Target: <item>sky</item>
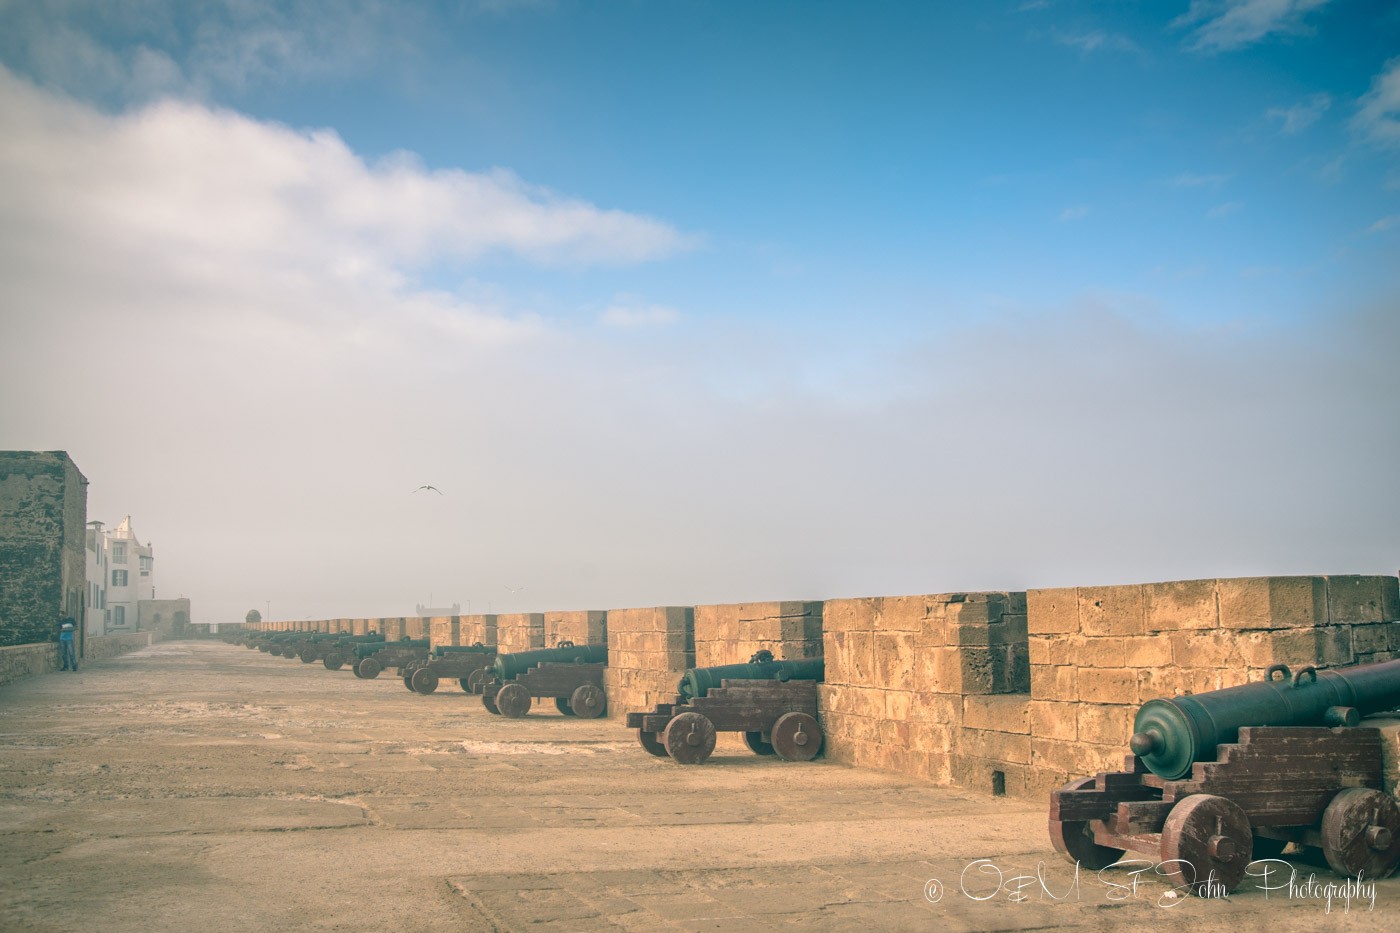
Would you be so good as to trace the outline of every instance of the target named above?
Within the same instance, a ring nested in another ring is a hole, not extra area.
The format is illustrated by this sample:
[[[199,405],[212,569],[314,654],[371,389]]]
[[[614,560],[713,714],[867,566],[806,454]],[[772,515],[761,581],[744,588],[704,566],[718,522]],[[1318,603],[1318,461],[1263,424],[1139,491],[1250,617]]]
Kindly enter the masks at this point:
[[[419,604],[503,612],[1007,589],[1271,574],[1396,573],[1400,548],[1400,6],[1378,0],[989,0],[979,3],[480,0],[411,4],[373,0],[0,0],[0,449],[66,449],[90,481],[88,515],[154,543],[157,596],[190,596],[197,621],[235,621],[250,609],[289,619],[411,615]]]

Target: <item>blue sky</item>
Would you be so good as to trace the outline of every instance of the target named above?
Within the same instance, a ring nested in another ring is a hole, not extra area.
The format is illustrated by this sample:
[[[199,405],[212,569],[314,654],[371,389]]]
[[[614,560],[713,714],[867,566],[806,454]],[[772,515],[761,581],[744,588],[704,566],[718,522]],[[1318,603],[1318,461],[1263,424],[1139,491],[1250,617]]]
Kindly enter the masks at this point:
[[[471,461],[463,480],[503,491],[461,506],[432,531],[386,522],[426,542],[466,525],[514,542],[460,580],[446,560],[396,589],[356,592],[352,615],[421,602],[416,590],[479,592],[498,609],[511,601],[496,579],[551,578],[534,592],[560,609],[612,601],[791,597],[1262,572],[1394,569],[1394,542],[1370,518],[1400,511],[1380,467],[1356,468],[1309,449],[1295,475],[1257,478],[1251,461],[1292,457],[1296,418],[1340,419],[1368,457],[1389,457],[1400,448],[1393,357],[1400,302],[1400,6],[1362,0],[1183,0],[1179,2],[793,3],[463,2],[431,3],[0,2],[0,74],[11,144],[0,167],[11,205],[0,210],[11,387],[19,387],[36,349],[77,333],[95,358],[122,351],[144,397],[166,397],[174,370],[200,385],[153,407],[151,431],[190,439],[189,467],[219,471],[231,445],[265,449],[276,438],[293,461],[345,457],[350,441],[311,440],[296,427],[383,406],[384,417],[344,429],[368,444],[424,443],[424,476],[386,459],[292,522],[284,476],[254,462],[245,512],[295,538],[338,523],[360,489],[434,483]],[[124,436],[76,401],[102,391],[96,380],[65,400],[0,408],[5,446],[64,447],[111,481],[94,487],[95,512],[147,510],[187,585],[227,612],[243,597],[178,553],[219,547],[159,494],[180,484],[124,450]],[[681,450],[688,466],[651,492],[615,477],[521,476],[517,452],[608,461],[632,446]],[[961,521],[990,512],[1020,517],[1014,554],[991,528],[971,537],[976,558],[889,523],[946,517],[953,489]],[[526,490],[544,529],[608,526],[592,570],[509,525]],[[662,513],[704,530],[692,544],[636,550]],[[995,464],[965,472],[951,430],[997,438]],[[1341,484],[1351,496],[1281,510],[1272,494]],[[336,612],[288,579],[278,600],[311,613]],[[237,373],[283,373],[294,358],[299,377],[258,394]],[[1140,523],[1142,485],[1176,493],[1149,497],[1155,532]],[[1104,535],[1146,547],[1138,560],[1095,542]],[[722,556],[736,533],[749,540],[743,561]],[[1207,525],[1216,551],[1190,552]],[[793,449],[816,457],[792,474]]]

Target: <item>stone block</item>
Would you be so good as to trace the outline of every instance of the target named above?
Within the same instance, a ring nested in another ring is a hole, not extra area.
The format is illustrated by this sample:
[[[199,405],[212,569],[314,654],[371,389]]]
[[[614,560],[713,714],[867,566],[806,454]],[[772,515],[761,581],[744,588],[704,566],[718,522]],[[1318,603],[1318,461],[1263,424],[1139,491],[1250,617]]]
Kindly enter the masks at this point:
[[[1159,667],[1173,663],[1172,644],[1169,638],[1161,635],[1149,635],[1123,639],[1123,666],[1132,668]]]
[[[1130,669],[1106,669],[1084,668],[1078,671],[1078,696],[1083,702],[1110,704],[1136,704],[1138,695],[1137,672]]]
[[[823,608],[823,628],[827,632],[872,631],[878,599],[863,598],[861,599],[842,599],[825,601]]]
[[[910,722],[909,727],[909,744],[912,749],[926,754],[947,754],[953,746],[954,727],[934,722]]]
[[[1009,600],[1009,594],[1000,592],[963,593],[964,598],[961,602],[949,607],[948,617],[950,621],[959,624],[991,625],[998,623],[1007,611]]]
[[[1033,590],[1026,592],[1028,632],[1033,635],[1078,634],[1080,630],[1077,593],[1073,588]]]
[[[914,634],[906,632],[876,632],[872,638],[875,683],[885,688],[909,690],[914,689],[914,669],[915,659]]]
[[[911,719],[913,697],[913,693],[907,690],[887,690],[885,694],[886,708],[883,715],[889,720],[899,722],[905,722]]]
[[[1393,576],[1381,577],[1382,603],[1382,617],[1386,622],[1400,620],[1400,578]]]
[[[1126,751],[1138,705],[1110,706],[1106,705],[1082,704],[1077,712],[1078,725],[1077,738],[1082,742],[1120,746]]]
[[[1140,635],[1146,631],[1145,598],[1143,585],[1083,587],[1078,589],[1078,610],[1081,633],[1087,636]]]
[[[1031,737],[1027,734],[1020,734],[964,728],[958,750],[964,754],[986,759],[1023,764],[1029,764],[1031,757]]]
[[[1020,695],[992,695],[988,696],[966,696],[963,702],[963,724],[965,728],[981,730],[1025,734],[1030,734],[1029,697]]]
[[[1383,582],[1389,578],[1377,576],[1344,575],[1326,577],[1326,583],[1329,620],[1331,624],[1380,622],[1385,620]]]
[[[1400,631],[1400,623],[1360,624],[1351,626],[1352,650],[1357,657],[1390,650],[1392,637],[1391,630]]]
[[[1030,636],[1028,640],[1028,655],[1030,664],[1039,665],[1056,663],[1052,660],[1054,655],[1053,651],[1054,639],[1050,636]]]
[[[963,697],[956,695],[918,692],[913,695],[910,715],[913,721],[937,723],[957,727],[961,725]]]
[[[1261,577],[1252,578],[1224,579],[1217,581],[1221,627],[1229,629],[1259,629],[1309,627],[1327,624],[1328,618],[1326,579],[1321,577]]]
[[[1080,769],[1080,744],[1076,741],[1066,741],[1035,737],[1030,739],[1030,764],[1033,769],[1044,770],[1073,775],[1082,775],[1086,773]]]
[[[1313,629],[1316,649],[1316,663],[1320,666],[1338,666],[1352,664],[1355,659],[1352,641],[1352,625],[1333,625]]]
[[[1030,734],[1034,737],[1070,741],[1077,740],[1078,703],[1032,700],[1027,703]]]
[[[1153,632],[1218,628],[1220,624],[1216,580],[1193,580],[1148,584],[1143,587],[1146,631]]]
[[[1174,665],[1184,670],[1200,669],[1235,668],[1243,669],[1245,665],[1238,633],[1230,631],[1217,630],[1213,631],[1197,631],[1177,632],[1170,635]]]
[[[872,627],[875,631],[886,632],[918,633],[922,629],[927,610],[928,596],[902,596],[900,597],[885,597],[879,600]]]
[[[1079,700],[1078,669],[1070,666],[1038,666],[1031,669],[1031,698],[1038,700],[1075,701]]]
[[[1082,667],[1113,668],[1125,667],[1125,651],[1127,638],[1112,636],[1106,637],[1087,637],[1082,640],[1070,662]]]

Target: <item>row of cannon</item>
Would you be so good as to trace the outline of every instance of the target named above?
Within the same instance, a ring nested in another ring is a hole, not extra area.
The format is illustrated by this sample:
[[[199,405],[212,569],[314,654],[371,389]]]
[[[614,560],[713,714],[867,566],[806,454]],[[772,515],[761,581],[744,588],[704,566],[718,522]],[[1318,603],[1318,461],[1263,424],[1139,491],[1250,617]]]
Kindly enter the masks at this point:
[[[307,664],[319,662],[330,671],[348,667],[358,679],[373,679],[392,667],[410,692],[432,695],[444,680],[456,680],[464,692],[479,696],[486,711],[511,719],[528,715],[536,700],[552,700],[559,713],[578,718],[598,718],[608,711],[603,676],[607,663],[607,647],[562,641],[553,648],[504,653],[482,643],[466,646],[431,646],[428,640],[405,638],[390,642],[379,634],[358,635],[296,632],[249,632],[229,634],[228,641]],[[816,684],[824,678],[824,659],[775,660],[769,651],[759,651],[748,663],[686,670],[679,681],[676,702],[659,705],[649,712],[628,714],[628,727],[636,729],[639,743],[649,753],[684,764],[702,764],[714,752],[718,732],[740,732],[751,751],[792,761],[809,761],[819,753],[825,739],[817,719]]]
[[[1263,682],[1144,703],[1137,712],[1124,769],[1076,779],[1051,794],[1048,828],[1055,850],[1084,869],[1100,870],[1133,861],[1130,853],[1148,856],[1180,888],[1206,897],[1236,890],[1255,863],[1280,857],[1291,846],[1317,849],[1338,874],[1369,879],[1386,878],[1400,863],[1400,806],[1384,789],[1380,730],[1362,726],[1363,716],[1400,708],[1400,659],[1327,671],[1274,665]],[[591,719],[606,713],[605,646],[561,644],[555,648],[505,653],[486,645],[430,647],[427,641],[386,642],[382,637],[291,633],[251,633],[229,639],[336,670],[348,664],[359,678],[372,678],[394,666],[409,690],[430,695],[444,679],[456,679],[465,693],[478,695],[489,712],[514,719],[527,715],[535,699],[551,699],[563,714]],[[824,737],[817,718],[817,684],[825,678],[823,658],[780,661],[761,651],[746,664],[689,669],[681,677],[674,702],[627,714],[626,721],[648,753],[695,765],[711,757],[718,732],[739,732],[752,752],[793,761],[808,761],[820,752]]]

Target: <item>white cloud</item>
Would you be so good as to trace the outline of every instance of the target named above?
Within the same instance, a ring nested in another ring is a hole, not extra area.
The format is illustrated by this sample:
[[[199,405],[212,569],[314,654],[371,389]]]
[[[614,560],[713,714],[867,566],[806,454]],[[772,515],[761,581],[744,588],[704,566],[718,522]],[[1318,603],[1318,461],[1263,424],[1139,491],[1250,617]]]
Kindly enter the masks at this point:
[[[18,53],[41,82],[81,96],[136,102],[170,94],[201,97],[218,90],[238,90],[287,78],[345,73],[400,43],[417,29],[420,16],[411,6],[374,0],[300,0],[291,4],[268,0],[205,0],[193,14],[178,0],[151,0],[119,4],[104,0],[67,0],[60,4],[0,4],[0,31],[23,38]]]
[[[1371,234],[1382,233],[1395,227],[1400,226],[1400,215],[1390,215],[1376,221],[1368,227],[1366,233]]]
[[[659,305],[645,305],[617,304],[606,309],[598,318],[601,323],[610,327],[631,328],[664,325],[674,323],[679,320],[681,315],[675,308]]]
[[[1244,47],[1275,33],[1298,33],[1306,29],[1303,22],[1307,14],[1326,5],[1331,0],[1193,0],[1187,12],[1172,22],[1173,27],[1190,29],[1189,48],[1202,51],[1228,51]]]
[[[1370,90],[1359,100],[1360,108],[1354,119],[1354,126],[1372,141],[1387,146],[1400,146],[1400,56],[1387,62],[1382,72],[1374,78]]]
[[[1139,46],[1127,37],[1098,30],[1072,33],[1057,31],[1052,34],[1055,42],[1065,46],[1078,49],[1086,54],[1101,50],[1105,51],[1140,52]]]
[[[339,278],[388,284],[400,283],[406,270],[438,261],[468,261],[508,253],[543,264],[632,263],[668,256],[686,248],[690,241],[663,221],[603,208],[526,183],[507,171],[425,170],[411,154],[400,153],[373,164],[361,159],[331,130],[302,131],[188,103],[166,101],[115,118],[51,97],[0,70],[0,178],[10,214],[29,227],[67,230],[79,241],[102,237],[116,253],[159,252],[176,268],[190,270],[214,257],[225,264],[235,259],[284,270],[321,270]]]
[[[1331,106],[1331,97],[1325,93],[1316,93],[1289,107],[1270,108],[1265,114],[1268,119],[1280,121],[1282,133],[1290,135],[1300,132],[1315,123]]]
[[[1059,215],[1059,220],[1064,221],[1071,221],[1083,218],[1089,213],[1089,207],[1081,205],[1066,207]]]
[[[1218,219],[1233,214],[1240,210],[1243,206],[1242,202],[1234,201],[1219,204],[1212,207],[1206,212],[1206,217],[1210,219]]]

